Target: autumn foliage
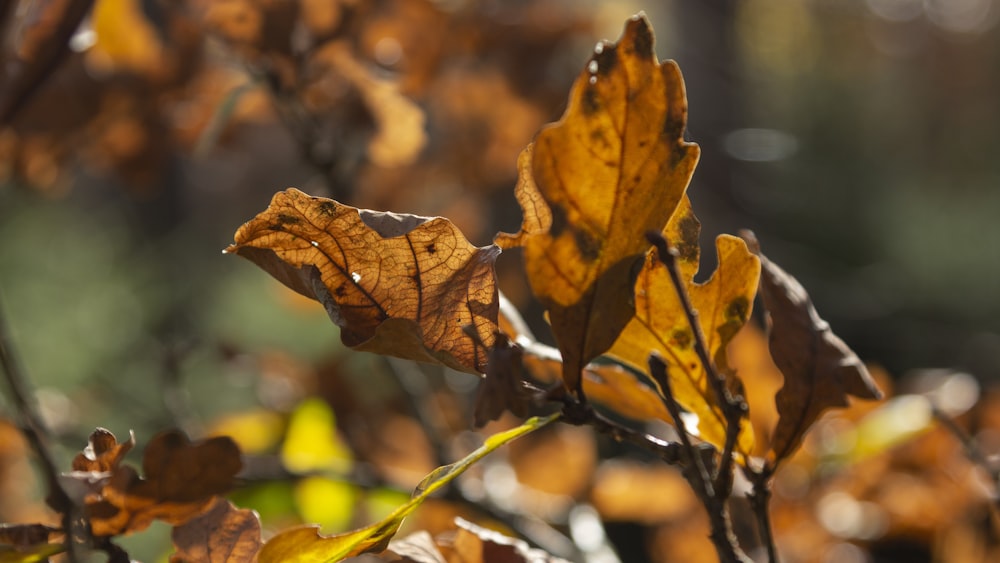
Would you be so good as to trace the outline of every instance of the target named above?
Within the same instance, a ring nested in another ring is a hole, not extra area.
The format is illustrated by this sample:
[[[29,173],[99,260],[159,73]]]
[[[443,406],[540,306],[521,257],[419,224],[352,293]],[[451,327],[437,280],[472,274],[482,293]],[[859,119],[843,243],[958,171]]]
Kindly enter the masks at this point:
[[[839,421],[856,429],[876,423],[893,400],[886,404],[875,376],[819,315],[801,283],[767,258],[752,232],[715,237],[716,270],[699,278],[701,226],[686,192],[701,152],[686,136],[688,99],[678,64],[656,59],[651,25],[642,13],[628,19],[618,41],[600,43],[574,79],[563,116],[518,143],[516,198],[522,213],[521,228],[478,247],[448,218],[365,209],[290,187],[274,194],[268,207],[239,227],[224,253],[245,258],[298,294],[319,302],[349,349],[440,366],[480,380],[471,418],[491,434],[422,477],[411,496],[360,528],[328,534],[312,523],[265,528],[257,513],[226,497],[251,481],[254,456],[223,435],[192,441],[181,431],[166,431],[146,440],[139,471],[124,460],[136,444],[99,427],[65,473],[52,476],[49,503],[59,521],[0,526],[0,561],[37,561],[102,549],[113,562],[129,560],[117,541],[158,521],[171,527],[172,562],[223,561],[335,561],[367,554],[366,560],[476,562],[565,560],[515,537],[519,530],[472,521],[473,513],[448,513],[446,525],[396,538],[404,522],[448,490],[456,501],[459,479],[482,470],[479,482],[500,478],[482,471],[488,455],[507,445],[517,479],[564,506],[558,518],[665,523],[648,547],[658,561],[764,560],[815,561],[811,548],[834,543],[808,510],[840,500],[854,508],[903,502],[891,479],[903,472],[922,484],[935,478],[900,466],[925,454],[915,436],[931,434],[931,422],[879,445],[842,444],[842,474],[826,479],[816,469],[829,461],[810,430]],[[303,2],[291,12],[283,2],[213,2],[202,14],[211,33],[260,72],[279,108],[305,124],[297,133],[310,136],[330,125],[358,134],[339,136],[331,152],[310,152],[341,200],[358,194],[339,183],[366,167],[412,166],[426,147],[425,116],[417,102],[436,69],[418,64],[391,81],[354,58],[342,27],[365,18],[364,6],[351,13],[344,3]],[[192,44],[112,32],[100,34],[104,63],[133,70],[152,86],[188,88],[178,62]],[[301,480],[353,474],[350,454],[343,452],[326,405],[303,403],[283,430],[290,443],[300,417],[319,416],[324,430],[297,439],[324,442],[325,454],[282,466],[283,476]],[[502,291],[496,261],[506,252],[519,252],[530,291],[545,316],[552,338],[536,336]],[[15,115],[65,53],[42,42],[28,70],[3,106],[3,120]],[[383,453],[414,446],[405,424],[384,413],[358,443],[399,441]],[[624,455],[597,468],[596,434],[643,452],[642,463]],[[116,30],[115,18],[141,18],[107,0],[95,7],[94,26]],[[63,37],[90,3],[69,0],[49,36]],[[308,57],[275,39],[290,36],[299,18],[315,44]],[[117,127],[125,127],[148,109],[135,93],[125,96]],[[187,13],[169,12],[167,32],[196,42]],[[109,148],[106,156],[124,170],[156,152],[129,154]],[[524,498],[492,506],[494,516],[529,512]],[[967,491],[967,506],[990,511],[986,496]],[[685,537],[698,538],[693,553],[682,553]],[[323,81],[345,84],[333,99]],[[960,471],[973,472],[976,460],[963,457]],[[901,442],[909,449],[894,457],[886,452]],[[859,466],[876,478],[848,477]],[[108,145],[122,133],[108,123]],[[753,321],[755,303],[767,335]],[[906,533],[921,533],[920,522],[911,522]],[[364,127],[345,127],[362,114]],[[414,17],[432,16],[414,7]]]

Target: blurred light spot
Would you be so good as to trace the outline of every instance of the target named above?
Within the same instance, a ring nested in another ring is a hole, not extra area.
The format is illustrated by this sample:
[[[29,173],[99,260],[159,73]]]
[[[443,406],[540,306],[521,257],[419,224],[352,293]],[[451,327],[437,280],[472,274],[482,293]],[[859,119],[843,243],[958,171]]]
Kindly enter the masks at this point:
[[[746,128],[732,131],[724,137],[723,144],[724,149],[734,158],[745,161],[760,162],[778,161],[787,158],[796,152],[798,148],[798,141],[790,134],[773,129],[755,128]]]
[[[373,55],[377,63],[383,66],[391,67],[399,63],[402,58],[403,54],[402,46],[398,40],[392,37],[383,37],[376,42]]]
[[[931,402],[925,396],[909,394],[892,398],[864,417],[857,427],[858,443],[852,454],[855,460],[879,453],[891,447],[901,443],[930,428],[933,419]]]
[[[83,52],[89,49],[95,45],[97,41],[97,35],[95,31],[88,27],[81,27],[70,39],[68,43],[71,50],[75,52]]]
[[[591,60],[588,64],[588,71],[592,74],[596,74],[599,70],[599,65],[597,61],[595,60]]]
[[[957,416],[965,412],[979,400],[980,388],[976,379],[967,373],[961,372],[956,372],[946,369],[926,369],[916,372],[911,378],[910,387],[913,393],[921,395],[927,398],[933,406],[945,414],[952,417]]]
[[[840,543],[828,549],[822,561],[825,563],[867,563],[873,561],[868,552],[856,545],[844,542],[846,543]]]
[[[582,504],[574,506],[570,512],[569,519],[570,534],[573,540],[580,549],[587,552],[591,552],[600,548],[606,540],[604,528],[595,509],[591,505]]]
[[[359,273],[355,272],[351,272],[351,276],[354,283],[359,283],[361,280],[361,276]]]
[[[940,28],[949,31],[957,33],[980,33],[987,30],[995,24],[999,14],[992,0],[924,0],[924,8],[928,19]]]
[[[330,470],[341,473],[349,472],[353,464],[353,457],[349,449],[337,434],[334,413],[326,402],[318,398],[311,398],[302,402],[291,415],[281,453],[282,462],[290,471],[303,473],[318,470]]]
[[[979,397],[979,384],[970,374],[960,372],[951,375],[937,391],[936,395],[930,399],[939,410],[950,416],[957,416],[965,412],[975,404]]]
[[[882,536],[888,528],[888,516],[882,508],[872,502],[860,502],[848,493],[837,491],[826,495],[816,504],[816,515],[821,524],[832,534],[844,538],[871,540]],[[835,559],[839,561],[844,559]]]
[[[302,480],[295,486],[294,495],[296,505],[303,521],[319,524],[324,532],[338,532],[347,529],[352,521],[356,499],[355,492],[353,485],[340,481],[333,480],[318,476],[310,476]]]
[[[898,22],[910,21],[920,16],[923,12],[923,0],[866,0],[867,7],[872,13],[879,17],[889,21]]]
[[[512,466],[506,463],[493,463],[486,468],[483,475],[483,481],[489,497],[499,504],[508,503],[516,494],[520,486],[515,472]]]
[[[66,432],[74,428],[77,422],[78,411],[74,402],[69,399],[64,393],[56,389],[48,387],[37,388],[35,398],[38,404],[39,412],[47,427],[55,432]]]

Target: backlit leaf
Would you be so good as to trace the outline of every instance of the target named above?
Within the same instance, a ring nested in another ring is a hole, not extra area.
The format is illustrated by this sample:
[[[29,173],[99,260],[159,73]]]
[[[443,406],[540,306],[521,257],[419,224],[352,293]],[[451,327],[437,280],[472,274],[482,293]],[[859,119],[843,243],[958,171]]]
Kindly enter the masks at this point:
[[[668,270],[653,251],[649,254],[635,284],[635,315],[608,354],[646,373],[650,351],[659,352],[667,363],[671,387],[678,404],[698,416],[699,438],[720,447],[724,444],[726,432],[726,423],[696,350],[691,327]],[[698,313],[700,328],[705,337],[707,349],[718,369],[726,371],[725,351],[728,343],[749,318],[760,269],[759,261],[739,238],[726,235],[719,236],[716,241],[719,266],[708,281],[699,285],[693,281],[699,258],[697,239],[700,227],[685,199],[665,231],[666,239],[678,249],[679,269],[692,305]],[[753,446],[752,426],[745,424],[741,430],[736,450],[749,455]]]
[[[848,394],[863,399],[879,399],[882,395],[868,371],[857,356],[830,328],[814,308],[807,292],[796,279],[762,255],[757,249],[762,264],[761,295],[770,319],[769,343],[772,358],[784,376],[784,385],[775,397],[779,418],[773,436],[768,459],[773,466],[792,454],[801,442],[802,437],[824,410],[833,407],[846,407]]]
[[[698,146],[682,141],[686,123],[687,103],[681,74],[674,61],[658,62],[653,50],[653,35],[647,20],[642,15],[631,18],[618,44],[601,43],[573,86],[566,112],[559,121],[544,128],[534,142],[530,171],[522,165],[518,196],[525,218],[521,234],[497,239],[503,246],[524,245],[526,268],[531,287],[546,308],[563,360],[563,381],[569,389],[579,388],[581,371],[588,362],[607,350],[633,315],[632,292],[635,273],[649,244],[643,236],[649,230],[661,231],[682,198],[698,158]]]
[[[497,246],[475,247],[446,219],[360,210],[329,199],[311,197],[293,188],[275,194],[269,208],[241,227],[235,235],[235,243],[225,250],[248,258],[290,288],[322,303],[333,321],[341,327],[341,340],[351,348],[426,362],[439,363],[470,374],[485,372],[486,350],[494,341],[498,305],[493,264],[500,251]],[[462,331],[465,325],[472,325],[478,340]]]
[[[559,417],[558,413],[543,418],[533,417],[516,428],[490,436],[482,446],[458,462],[437,468],[418,485],[411,500],[394,511],[382,521],[352,532],[331,536],[322,536],[316,526],[298,527],[281,532],[266,542],[259,556],[259,563],[320,563],[336,561],[371,551],[380,551],[386,547],[406,516],[410,515],[426,498],[449,483],[475,463],[499,447],[552,422]]]
[[[260,522],[256,512],[246,509],[238,509],[225,499],[219,497],[207,512],[181,526],[175,527],[172,532],[172,540],[177,552],[170,557],[170,563],[241,563],[253,561],[262,544]]]
[[[99,428],[92,436],[88,450],[74,461],[74,467],[93,467],[93,469],[78,469],[62,478],[75,489],[84,491],[84,505],[94,536],[110,536],[143,530],[157,519],[179,526],[202,512],[213,502],[215,496],[228,491],[242,466],[240,451],[233,441],[224,436],[193,443],[180,431],[163,432],[152,439],[144,452],[143,465],[144,478],[130,466],[120,464],[121,458],[131,441],[119,444],[110,432]]]

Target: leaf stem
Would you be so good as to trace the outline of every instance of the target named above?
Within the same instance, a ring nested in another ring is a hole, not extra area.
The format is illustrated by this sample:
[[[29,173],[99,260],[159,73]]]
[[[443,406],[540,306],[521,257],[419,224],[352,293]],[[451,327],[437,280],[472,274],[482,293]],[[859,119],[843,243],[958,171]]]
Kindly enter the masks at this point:
[[[89,524],[82,510],[63,487],[59,479],[60,473],[48,446],[48,432],[30,397],[28,380],[15,349],[0,299],[0,364],[9,388],[11,398],[21,420],[21,429],[38,458],[46,479],[49,492],[49,501],[53,508],[63,514],[62,523],[68,560],[72,563],[82,561],[75,542],[77,538],[90,539]]]

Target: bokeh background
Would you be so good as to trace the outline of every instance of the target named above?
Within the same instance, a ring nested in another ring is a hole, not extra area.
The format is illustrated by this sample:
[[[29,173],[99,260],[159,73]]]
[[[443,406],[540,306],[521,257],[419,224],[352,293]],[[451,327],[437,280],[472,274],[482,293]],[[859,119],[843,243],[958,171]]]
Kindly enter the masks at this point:
[[[361,207],[450,217],[476,244],[488,244],[498,230],[514,231],[521,220],[513,195],[516,156],[542,124],[560,117],[571,84],[599,39],[616,39],[627,16],[644,9],[656,30],[658,56],[679,61],[689,95],[689,139],[702,145],[702,158],[689,191],[703,226],[703,245],[717,234],[752,228],[770,257],[804,282],[820,312],[863,359],[884,368],[885,381],[963,372],[987,389],[1000,378],[1000,47],[1000,3],[995,0],[658,0],[649,2],[582,0],[97,0],[91,16],[69,38],[69,51],[0,130],[0,302],[64,459],[80,448],[95,425],[145,436],[174,425],[195,433],[230,431],[241,435],[244,449],[263,454],[288,447],[295,412],[319,426],[337,423],[342,439],[315,467],[376,467],[377,483],[404,485],[450,455],[450,439],[468,425],[466,399],[476,381],[345,351],[321,307],[293,296],[247,262],[220,254],[239,225],[266,206],[272,192],[292,186]],[[0,103],[11,105],[19,73],[46,50],[46,23],[72,0],[22,0],[3,7]],[[316,519],[297,483],[279,482],[249,502],[277,522]],[[545,339],[544,324],[513,254],[500,259],[501,286]],[[33,492],[0,468],[0,521],[41,514]],[[430,428],[442,430],[414,452],[410,438]],[[147,558],[163,551],[162,538],[135,546]],[[351,509],[332,528],[365,520],[366,511]],[[838,547],[841,562],[875,556]],[[666,560],[639,549],[628,560]],[[621,537],[639,537],[645,528],[622,527]]]

